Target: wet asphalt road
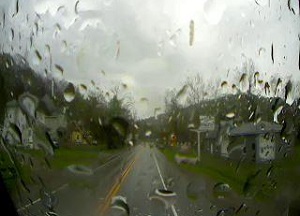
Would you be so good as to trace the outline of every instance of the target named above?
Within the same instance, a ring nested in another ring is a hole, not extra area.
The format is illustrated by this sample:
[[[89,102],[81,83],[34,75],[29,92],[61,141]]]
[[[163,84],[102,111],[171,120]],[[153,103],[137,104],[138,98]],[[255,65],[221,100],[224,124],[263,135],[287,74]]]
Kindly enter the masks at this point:
[[[243,200],[236,197],[230,200],[223,200],[212,197],[212,183],[208,180],[200,176],[195,176],[188,173],[178,167],[173,163],[169,162],[160,151],[147,145],[143,144],[123,153],[107,163],[94,170],[94,174],[90,176],[78,175],[74,175],[74,179],[56,190],[54,194],[58,201],[54,209],[57,214],[61,216],[97,216],[101,215],[108,216],[126,215],[124,206],[118,205],[111,206],[111,202],[117,197],[126,200],[130,214],[136,216],[161,216],[168,215],[172,216],[217,215],[279,215],[277,211],[270,210],[270,208],[258,205],[249,200]],[[41,201],[21,211],[21,215],[42,215],[45,208],[42,201]],[[170,196],[156,193],[158,189],[168,190]]]

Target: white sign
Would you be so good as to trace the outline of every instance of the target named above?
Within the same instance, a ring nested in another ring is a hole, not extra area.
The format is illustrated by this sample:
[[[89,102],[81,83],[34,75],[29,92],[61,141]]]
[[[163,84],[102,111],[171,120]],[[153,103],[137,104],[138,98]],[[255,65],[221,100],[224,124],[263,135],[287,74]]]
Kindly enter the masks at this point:
[[[213,131],[215,128],[215,119],[214,117],[206,116],[200,116],[200,125],[199,129],[203,131]]]
[[[263,160],[261,161],[268,160],[274,160],[275,158],[275,142],[270,139],[268,140],[266,139],[262,136],[261,135],[258,139],[258,150],[257,148],[258,154],[258,160]]]

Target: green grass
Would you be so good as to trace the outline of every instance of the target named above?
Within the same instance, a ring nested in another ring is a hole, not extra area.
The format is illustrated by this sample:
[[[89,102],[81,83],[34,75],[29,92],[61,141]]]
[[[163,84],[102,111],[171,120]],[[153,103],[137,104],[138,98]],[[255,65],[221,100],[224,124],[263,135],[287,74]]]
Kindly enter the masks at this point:
[[[20,152],[28,154],[35,159],[41,161],[42,163],[46,163],[45,158],[49,161],[50,167],[53,169],[63,169],[70,165],[74,164],[78,164],[87,166],[91,166],[94,163],[99,162],[99,163],[104,161],[107,159],[107,155],[111,155],[119,152],[122,149],[110,150],[105,149],[101,146],[74,146],[72,147],[62,147],[59,149],[55,150],[54,156],[47,156],[47,158],[45,154],[42,150],[24,149],[20,149]],[[99,153],[103,154],[103,158],[99,157]]]
[[[59,169],[62,169],[72,164],[79,164],[87,166],[90,166],[98,157],[99,152],[94,149],[95,148],[89,149],[69,149],[61,148],[55,152],[55,155],[50,160],[51,167]]]
[[[229,161],[216,156],[213,156],[208,153],[201,153],[201,161],[195,165],[187,164],[180,164],[179,166],[183,169],[193,173],[204,175],[218,182],[223,182],[229,184],[232,189],[237,193],[241,195],[246,195],[245,192],[258,200],[262,201],[270,199],[277,193],[280,193],[281,190],[285,185],[287,175],[293,176],[293,183],[300,183],[300,174],[295,173],[296,169],[295,168],[300,166],[300,146],[295,151],[295,157],[287,160],[273,162],[272,174],[268,178],[267,175],[268,171],[272,165],[268,164],[259,164],[242,162],[240,164],[236,161]],[[161,150],[168,160],[175,163],[174,158],[176,154],[176,149],[165,149]],[[196,153],[189,153],[187,157],[194,157]],[[273,182],[277,182],[276,191],[273,186]],[[259,171],[258,175],[254,177],[254,174]]]
[[[201,157],[201,161],[196,166],[188,164],[181,164],[180,167],[193,173],[203,174],[216,180],[220,182],[224,182],[230,185],[236,192],[242,193],[243,184],[246,180],[248,175],[256,168],[252,167],[247,167],[251,169],[243,169],[239,168],[238,172],[236,172],[237,163],[231,163],[227,161],[217,158],[207,154],[202,153]],[[166,148],[163,152],[169,160],[174,162],[174,159],[176,152]]]

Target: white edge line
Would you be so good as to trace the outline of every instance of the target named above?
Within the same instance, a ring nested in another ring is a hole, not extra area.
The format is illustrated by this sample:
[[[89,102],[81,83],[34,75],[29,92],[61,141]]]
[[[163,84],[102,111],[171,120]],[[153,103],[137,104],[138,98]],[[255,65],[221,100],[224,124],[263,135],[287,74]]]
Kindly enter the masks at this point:
[[[28,204],[27,204],[24,206],[17,209],[17,212],[23,211],[29,207],[32,206],[41,201],[41,198],[39,198],[35,200]],[[67,183],[65,184],[64,184],[51,192],[53,194],[54,194],[64,189],[70,185]]]
[[[167,190],[167,188],[165,184],[162,176],[161,171],[158,164],[157,159],[153,150],[153,158],[157,169],[161,180],[163,185],[164,189]],[[174,205],[171,205],[171,209],[174,216],[178,216],[178,215],[177,213]]]

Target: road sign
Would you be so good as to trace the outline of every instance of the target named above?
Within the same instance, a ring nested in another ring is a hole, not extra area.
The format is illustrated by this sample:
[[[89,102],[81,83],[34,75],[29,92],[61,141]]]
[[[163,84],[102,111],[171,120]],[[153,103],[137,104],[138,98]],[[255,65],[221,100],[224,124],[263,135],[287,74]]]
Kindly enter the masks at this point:
[[[200,118],[200,125],[199,130],[204,131],[213,131],[215,128],[215,119],[214,117],[206,116],[202,116],[198,117]]]

